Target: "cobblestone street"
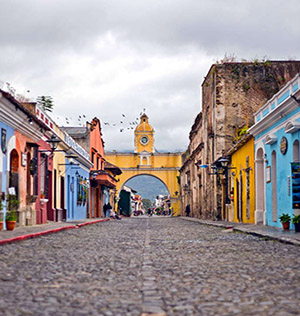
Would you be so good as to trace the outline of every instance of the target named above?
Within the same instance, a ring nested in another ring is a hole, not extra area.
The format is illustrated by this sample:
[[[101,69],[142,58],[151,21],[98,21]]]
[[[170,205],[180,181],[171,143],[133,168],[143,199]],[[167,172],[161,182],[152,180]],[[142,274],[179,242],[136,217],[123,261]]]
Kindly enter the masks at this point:
[[[146,315],[150,314],[161,315],[300,315],[300,282],[299,247],[215,227],[207,226],[177,218],[137,217],[100,223],[24,241],[0,246],[0,315]]]

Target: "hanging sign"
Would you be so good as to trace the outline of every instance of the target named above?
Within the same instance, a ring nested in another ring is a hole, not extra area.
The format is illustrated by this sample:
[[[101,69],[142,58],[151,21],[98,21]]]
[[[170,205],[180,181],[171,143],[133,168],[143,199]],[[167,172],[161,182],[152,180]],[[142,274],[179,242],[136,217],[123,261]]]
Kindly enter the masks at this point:
[[[24,153],[22,153],[21,156],[21,164],[24,168],[26,166],[27,162],[27,155]]]

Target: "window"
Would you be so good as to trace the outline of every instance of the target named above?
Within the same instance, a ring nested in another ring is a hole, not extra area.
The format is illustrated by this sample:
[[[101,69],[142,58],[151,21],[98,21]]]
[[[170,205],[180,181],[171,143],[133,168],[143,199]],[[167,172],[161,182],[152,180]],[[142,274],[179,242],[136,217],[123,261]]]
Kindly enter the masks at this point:
[[[293,162],[299,162],[299,141],[297,140],[295,140],[293,144]]]

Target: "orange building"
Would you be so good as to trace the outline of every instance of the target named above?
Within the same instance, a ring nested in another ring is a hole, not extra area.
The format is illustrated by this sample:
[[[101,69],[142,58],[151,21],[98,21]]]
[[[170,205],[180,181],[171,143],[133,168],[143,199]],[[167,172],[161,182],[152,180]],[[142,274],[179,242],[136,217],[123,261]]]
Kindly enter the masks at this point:
[[[103,206],[109,202],[112,206],[114,203],[115,190],[117,182],[115,178],[116,175],[121,173],[121,170],[117,167],[111,164],[107,164],[104,158],[104,142],[102,138],[102,134],[100,120],[95,117],[91,122],[87,122],[85,127],[64,127],[63,129],[80,145],[88,152],[90,153],[90,159],[93,164],[93,166],[90,171],[90,202],[88,216],[89,218],[104,217]]]

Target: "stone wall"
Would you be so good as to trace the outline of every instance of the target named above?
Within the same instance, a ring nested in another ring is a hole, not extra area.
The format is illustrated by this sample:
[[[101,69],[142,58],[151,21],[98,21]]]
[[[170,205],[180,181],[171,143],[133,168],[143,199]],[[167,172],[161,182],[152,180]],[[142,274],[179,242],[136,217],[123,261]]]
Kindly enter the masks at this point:
[[[200,168],[195,165],[200,161],[204,164],[210,165],[228,151],[235,142],[238,131],[245,126],[250,127],[254,122],[254,114],[259,108],[300,71],[300,61],[267,61],[261,63],[257,62],[251,63],[228,63],[212,65],[202,85],[202,108],[201,119],[198,114],[190,134],[189,154],[181,170],[181,180],[183,186],[186,179],[183,174],[188,172],[190,177],[189,198],[193,216],[202,218],[221,219],[222,207],[224,207],[222,199],[222,179],[218,176],[210,175],[210,168]],[[183,210],[185,206],[183,201]]]

